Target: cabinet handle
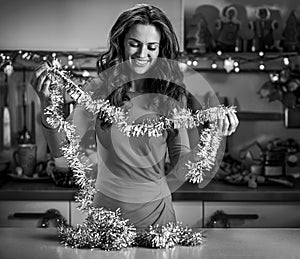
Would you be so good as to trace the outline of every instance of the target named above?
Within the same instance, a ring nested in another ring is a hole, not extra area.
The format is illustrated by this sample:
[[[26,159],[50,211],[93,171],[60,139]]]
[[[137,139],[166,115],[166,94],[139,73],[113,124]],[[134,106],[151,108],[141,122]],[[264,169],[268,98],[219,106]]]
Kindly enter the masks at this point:
[[[210,221],[207,225],[207,227],[215,227],[218,222],[221,223],[222,227],[226,228],[230,228],[230,219],[238,219],[242,220],[251,219],[257,219],[260,217],[256,214],[227,214],[222,211],[222,210],[218,210],[211,216]]]
[[[257,219],[260,217],[256,214],[224,214],[219,216],[219,219]]]
[[[20,212],[22,213],[17,212],[13,214],[8,218],[19,218],[30,219],[42,218],[47,214],[45,213],[40,213],[24,212]]]
[[[41,213],[23,212],[19,213],[19,212],[13,214],[8,218],[13,218],[30,219],[34,219],[39,218],[37,219],[42,219],[40,226],[40,227],[45,228],[47,228],[49,225],[49,221],[53,219],[56,225],[61,224],[66,224],[67,222],[66,220],[57,209],[49,209],[45,213]]]

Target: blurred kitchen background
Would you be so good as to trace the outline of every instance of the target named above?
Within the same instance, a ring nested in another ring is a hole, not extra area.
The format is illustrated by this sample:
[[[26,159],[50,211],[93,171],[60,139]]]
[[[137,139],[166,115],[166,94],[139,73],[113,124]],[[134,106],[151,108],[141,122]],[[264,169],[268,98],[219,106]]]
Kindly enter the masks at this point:
[[[221,104],[237,106],[240,124],[235,134],[227,138],[226,153],[214,181],[205,187],[187,184],[173,194],[174,204],[179,219],[192,226],[251,227],[300,227],[300,203],[300,105],[300,9],[296,1],[213,0],[154,0],[145,2],[158,6],[166,12],[173,24],[180,42],[182,62],[199,74],[191,73],[188,68],[186,73],[192,85],[188,90],[203,104],[214,102],[216,95]],[[41,128],[39,101],[30,84],[33,69],[44,61],[59,58],[67,70],[83,77],[96,76],[96,58],[106,47],[108,32],[118,15],[139,1],[93,0],[38,1],[34,0],[0,0],[0,86],[1,114],[0,151],[1,169],[0,204],[1,211],[5,211],[0,218],[0,226],[44,226],[45,220],[61,214],[72,224],[79,223],[83,216],[77,211],[74,196],[76,190],[69,172],[60,172],[52,162]],[[21,143],[33,144],[37,147],[36,166],[30,177],[26,176],[16,154]],[[66,112],[72,109],[72,103],[66,108]]]

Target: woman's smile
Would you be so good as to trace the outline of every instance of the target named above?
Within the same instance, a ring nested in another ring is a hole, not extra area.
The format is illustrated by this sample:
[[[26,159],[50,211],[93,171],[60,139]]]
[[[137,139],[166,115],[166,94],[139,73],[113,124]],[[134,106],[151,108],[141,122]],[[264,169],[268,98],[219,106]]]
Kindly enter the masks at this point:
[[[148,64],[149,60],[134,59],[135,64],[138,66],[144,67],[145,66]]]

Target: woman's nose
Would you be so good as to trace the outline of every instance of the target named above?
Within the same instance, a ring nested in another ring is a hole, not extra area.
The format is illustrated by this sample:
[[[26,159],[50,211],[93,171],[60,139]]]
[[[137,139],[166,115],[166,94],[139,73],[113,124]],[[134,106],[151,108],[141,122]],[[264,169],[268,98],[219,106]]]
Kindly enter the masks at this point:
[[[147,57],[148,51],[147,47],[148,46],[145,45],[141,46],[141,47],[139,51],[139,56],[142,58]]]

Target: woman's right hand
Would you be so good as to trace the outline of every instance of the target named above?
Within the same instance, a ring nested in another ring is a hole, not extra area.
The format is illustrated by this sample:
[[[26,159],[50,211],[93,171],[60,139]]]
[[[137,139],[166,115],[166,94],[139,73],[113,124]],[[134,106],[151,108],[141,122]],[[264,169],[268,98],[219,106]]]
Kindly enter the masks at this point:
[[[43,64],[39,66],[34,70],[33,75],[31,80],[31,84],[34,89],[37,93],[39,97],[41,106],[41,118],[44,125],[50,127],[46,121],[46,117],[44,114],[44,110],[50,103],[50,93],[49,89],[51,82],[47,76],[47,70],[49,69],[49,65],[47,63],[43,63]]]

